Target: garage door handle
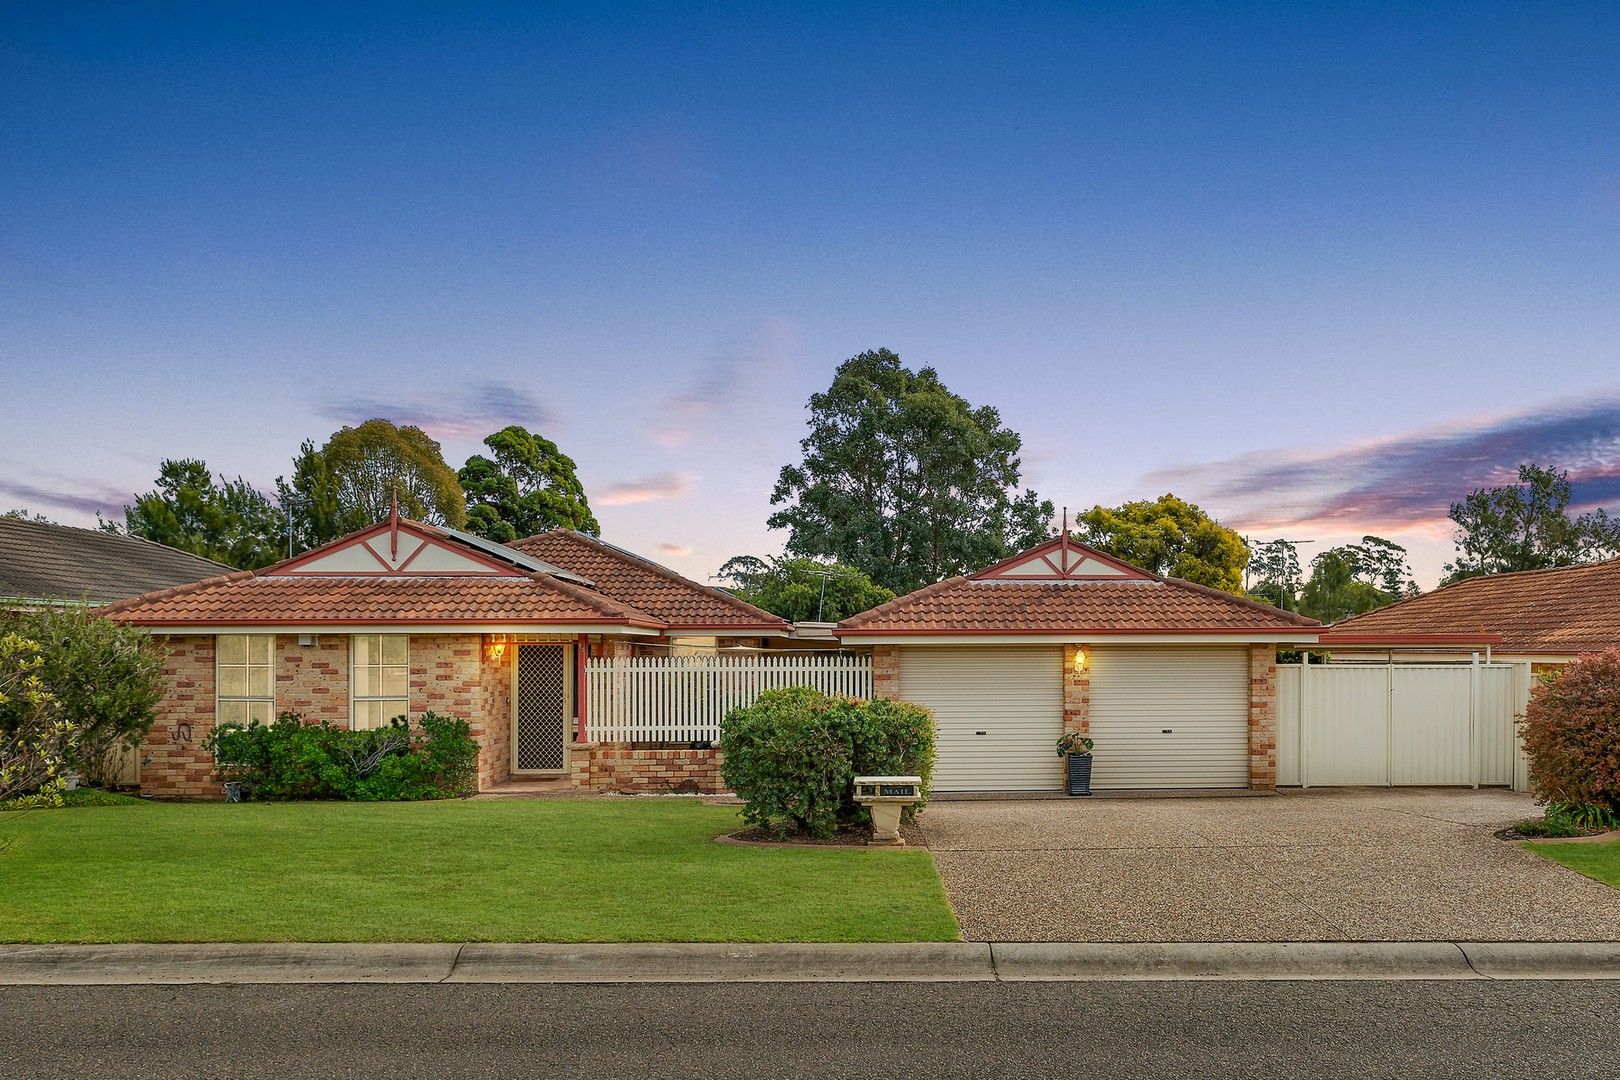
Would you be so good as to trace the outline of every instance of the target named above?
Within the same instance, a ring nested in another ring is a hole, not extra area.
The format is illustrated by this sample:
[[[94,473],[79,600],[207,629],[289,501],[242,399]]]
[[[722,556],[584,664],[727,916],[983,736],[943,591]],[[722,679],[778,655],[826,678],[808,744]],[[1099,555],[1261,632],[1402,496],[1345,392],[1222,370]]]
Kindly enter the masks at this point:
[[[1165,734],[1169,734],[1173,733],[1173,729],[1161,729],[1161,733]]]
[[[978,730],[973,733],[977,736],[984,736],[988,734],[987,730]]]

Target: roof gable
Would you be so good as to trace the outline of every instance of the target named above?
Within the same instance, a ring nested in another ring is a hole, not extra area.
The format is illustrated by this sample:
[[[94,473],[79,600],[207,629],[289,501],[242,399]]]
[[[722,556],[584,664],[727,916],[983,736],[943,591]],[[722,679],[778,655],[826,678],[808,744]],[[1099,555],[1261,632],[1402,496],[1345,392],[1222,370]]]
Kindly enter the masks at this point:
[[[335,575],[349,577],[380,576],[524,576],[526,570],[462,543],[431,527],[401,519],[382,522],[265,569],[262,576]]]
[[[1066,534],[1013,556],[969,576],[971,580],[1021,580],[1025,581],[1100,580],[1157,580],[1154,575],[1117,559],[1096,549],[1072,540]]]

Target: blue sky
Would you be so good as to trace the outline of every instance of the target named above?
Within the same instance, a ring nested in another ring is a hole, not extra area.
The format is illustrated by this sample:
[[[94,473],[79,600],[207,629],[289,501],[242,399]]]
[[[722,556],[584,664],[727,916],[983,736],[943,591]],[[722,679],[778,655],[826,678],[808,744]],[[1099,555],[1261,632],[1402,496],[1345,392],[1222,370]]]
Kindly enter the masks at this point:
[[[1570,468],[1583,502],[1620,507],[1620,15],[1615,4],[1344,5],[642,6],[273,6],[11,5],[0,8],[0,379],[0,500],[79,523],[149,487],[160,457],[194,456],[268,486],[302,441],[375,414],[424,425],[458,465],[486,432],[515,421],[548,433],[575,457],[610,538],[704,578],[730,553],[780,549],[763,524],[775,471],[796,455],[806,399],[855,351],[886,345],[1002,415],[1025,438],[1027,481],[1060,504],[1087,506],[1175,490],[1253,535],[1340,539],[1375,531],[1409,544],[1425,584],[1450,552],[1445,503],[1531,459]]]

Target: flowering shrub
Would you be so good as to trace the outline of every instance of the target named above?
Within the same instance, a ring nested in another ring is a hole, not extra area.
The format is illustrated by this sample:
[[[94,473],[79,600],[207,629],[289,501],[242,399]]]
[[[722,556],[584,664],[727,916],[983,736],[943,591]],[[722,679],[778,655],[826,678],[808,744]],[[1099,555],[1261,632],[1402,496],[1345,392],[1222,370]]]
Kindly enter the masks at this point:
[[[728,786],[744,801],[743,816],[751,825],[767,828],[785,824],[794,831],[818,837],[832,836],[840,825],[869,820],[869,812],[853,800],[853,778],[857,775],[920,775],[926,792],[934,758],[934,728],[931,714],[922,707],[902,702],[833,698],[807,687],[766,690],[749,706],[732,710],[721,725],[722,774]]]
[[[371,730],[340,729],[328,723],[304,724],[296,713],[284,712],[271,724],[221,725],[205,744],[214,752],[221,778],[241,782],[247,797],[263,800],[333,799],[360,801],[392,801],[448,798],[475,791],[478,747],[465,720],[425,712],[414,727],[405,717],[397,717],[389,726]]]
[[[1533,690],[1521,730],[1530,765],[1530,786],[1541,801],[1565,805],[1566,812],[1598,822],[1620,816],[1620,649],[1614,649],[1582,658],[1538,683]]]

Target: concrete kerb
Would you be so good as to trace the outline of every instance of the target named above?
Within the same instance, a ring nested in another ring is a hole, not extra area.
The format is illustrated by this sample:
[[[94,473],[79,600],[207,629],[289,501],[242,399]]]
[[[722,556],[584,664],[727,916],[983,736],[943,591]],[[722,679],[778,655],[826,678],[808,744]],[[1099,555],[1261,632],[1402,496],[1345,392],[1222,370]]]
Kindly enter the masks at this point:
[[[1295,980],[1620,979],[1620,943],[1324,942],[1262,943],[951,943],[891,944],[300,944],[0,945],[0,985],[427,983],[849,982]]]

